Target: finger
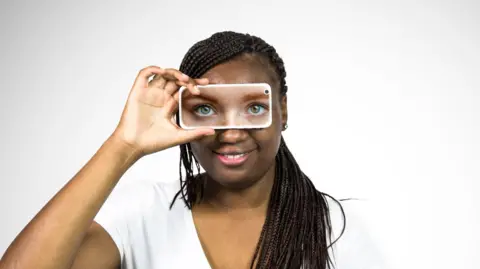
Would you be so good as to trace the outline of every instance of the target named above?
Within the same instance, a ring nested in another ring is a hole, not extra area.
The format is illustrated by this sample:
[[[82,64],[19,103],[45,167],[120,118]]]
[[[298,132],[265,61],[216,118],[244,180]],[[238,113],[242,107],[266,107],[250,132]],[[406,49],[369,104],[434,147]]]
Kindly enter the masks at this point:
[[[197,83],[196,80],[195,80],[191,78],[187,75],[175,69],[165,69],[164,77],[172,81],[176,81],[178,85],[187,87],[189,91],[190,91],[194,94],[199,94],[199,90],[196,87]],[[201,83],[205,83],[205,81],[201,79],[199,80]],[[171,95],[174,92],[170,92]]]
[[[166,94],[167,93],[168,95],[172,95],[177,92],[180,87],[179,86],[175,81],[168,81],[165,86],[164,89]]]
[[[187,83],[189,82],[191,78],[187,75],[183,73],[178,70],[170,68],[166,69],[164,69],[164,71],[163,76],[169,80],[177,80],[182,82]]]
[[[171,123],[174,125],[178,126],[177,123],[176,119],[176,115],[171,118]]]
[[[169,119],[175,115],[178,110],[178,101],[177,101],[173,98],[168,98],[170,99],[166,101],[163,108],[164,110],[165,116],[168,120]]]
[[[170,81],[175,83],[178,87],[175,87],[171,82],[170,84],[167,91],[170,95],[178,90],[178,88],[182,86],[188,87],[191,91],[195,92],[195,89],[192,88],[196,86],[196,84],[203,85],[208,84],[208,79],[190,79],[188,84],[182,81],[176,80],[172,80]],[[155,74],[153,79],[149,82],[149,87],[153,87],[161,89],[165,89],[168,81],[166,80],[164,76],[157,74]]]
[[[157,74],[161,75],[165,72],[164,71],[163,69],[157,66],[148,66],[139,71],[134,83],[134,87],[138,87],[143,88],[148,87],[149,79],[153,74]]]
[[[180,92],[176,92],[173,96],[173,98],[177,103],[179,102]],[[189,92],[187,91],[185,92],[183,92],[182,96],[183,98],[187,97]]]
[[[183,100],[190,98],[188,97],[192,97],[192,94],[188,91],[185,90],[180,93],[180,91],[176,92],[173,96],[173,98],[179,105],[180,103],[180,95],[181,93],[182,101],[183,102],[185,101]]]
[[[199,79],[193,79],[189,82],[192,83],[192,89],[190,89],[190,92],[195,95],[199,95],[200,94],[200,90],[197,85],[204,86],[209,84],[209,80],[206,78],[201,78]]]
[[[162,89],[164,88],[167,81],[162,75],[156,74],[155,74],[153,78],[149,83],[148,87],[153,87],[157,88]]]
[[[200,78],[198,79],[194,79],[195,83],[198,85],[205,85],[209,84],[209,82],[208,78]]]
[[[200,94],[200,92],[198,88],[197,89],[197,84],[193,81],[195,80],[191,80],[187,83],[179,81],[175,81],[176,84],[183,87],[187,88],[188,92],[189,92],[192,94],[196,95]],[[174,94],[175,90],[174,92],[170,92],[170,94]],[[175,89],[178,90],[178,89],[179,88]]]
[[[180,129],[177,134],[175,138],[177,144],[185,144],[203,137],[213,135],[215,134],[215,130],[210,128],[197,128],[199,129],[188,130]]]
[[[200,92],[196,87],[196,85],[185,83],[177,81],[168,81],[165,87],[165,92],[170,95],[175,96],[179,91],[180,87],[184,87],[188,90],[184,91],[184,94],[188,93],[190,95],[198,95],[201,93]]]

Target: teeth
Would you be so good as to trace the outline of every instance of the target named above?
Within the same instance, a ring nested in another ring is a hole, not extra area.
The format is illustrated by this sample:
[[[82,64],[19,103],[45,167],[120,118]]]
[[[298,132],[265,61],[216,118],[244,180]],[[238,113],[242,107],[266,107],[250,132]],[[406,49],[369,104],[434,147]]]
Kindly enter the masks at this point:
[[[222,154],[225,156],[229,159],[236,159],[244,156],[246,154],[236,154],[232,155],[230,154],[226,155],[228,154]]]

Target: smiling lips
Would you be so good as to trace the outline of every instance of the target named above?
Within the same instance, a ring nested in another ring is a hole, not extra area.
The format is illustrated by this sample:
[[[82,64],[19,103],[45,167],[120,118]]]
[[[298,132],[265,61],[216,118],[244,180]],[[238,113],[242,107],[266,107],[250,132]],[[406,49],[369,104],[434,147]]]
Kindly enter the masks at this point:
[[[244,152],[226,152],[224,153],[214,152],[222,164],[229,166],[237,166],[243,164],[248,158],[250,154],[253,150],[252,151]]]

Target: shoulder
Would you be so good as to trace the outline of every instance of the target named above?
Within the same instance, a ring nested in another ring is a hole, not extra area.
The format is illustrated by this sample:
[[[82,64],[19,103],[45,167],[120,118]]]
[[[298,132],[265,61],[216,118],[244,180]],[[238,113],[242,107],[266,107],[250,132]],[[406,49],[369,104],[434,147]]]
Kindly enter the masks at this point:
[[[368,206],[368,202],[366,200],[356,199],[337,199],[329,195],[325,195],[325,199],[327,203],[327,206],[332,228],[332,240],[334,241],[340,237],[345,237],[341,234],[345,234],[347,231],[351,232],[359,229],[365,225],[364,223],[365,219],[361,219],[363,218]]]
[[[157,251],[164,250],[168,243],[169,236],[172,236],[171,227],[177,227],[184,222],[185,207],[183,202],[180,198],[171,209],[170,206],[180,188],[179,182],[169,182],[147,181],[143,180],[133,182],[123,183],[116,186],[94,219],[110,236],[116,245],[121,257],[121,263],[128,268],[149,268],[153,267],[151,257],[158,255]]]
[[[170,206],[180,187],[178,182],[163,182],[147,180],[140,180],[125,183],[121,183],[116,186],[108,197],[95,218],[94,220],[106,228],[120,227],[123,225],[131,225],[140,221],[146,221],[151,217],[158,216],[162,217],[170,211]],[[174,208],[179,208],[179,204]],[[179,200],[176,204],[183,201]]]
[[[147,211],[153,207],[169,207],[171,202],[180,188],[178,182],[164,182],[148,180],[140,180],[138,181],[133,181],[117,185],[107,199],[103,207],[104,208],[114,207],[117,208],[121,208],[124,213],[132,213],[137,212],[139,213]]]
[[[335,200],[331,197],[327,197],[332,225],[332,251],[335,268],[344,269],[362,268],[369,269],[386,268],[386,266],[380,244],[374,235],[372,227],[369,224],[371,220],[370,216],[373,206],[373,202],[365,199],[343,199]]]

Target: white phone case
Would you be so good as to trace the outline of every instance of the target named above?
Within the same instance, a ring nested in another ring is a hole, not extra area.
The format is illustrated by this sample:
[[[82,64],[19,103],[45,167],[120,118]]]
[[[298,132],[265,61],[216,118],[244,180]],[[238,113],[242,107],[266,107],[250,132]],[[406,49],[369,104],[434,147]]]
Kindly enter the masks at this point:
[[[239,125],[207,126],[192,126],[185,124],[184,120],[184,116],[182,112],[182,103],[183,92],[189,89],[183,86],[179,90],[179,107],[178,111],[180,127],[184,129],[194,129],[202,127],[206,127],[216,129],[257,129],[266,128],[270,126],[272,122],[272,110],[271,112],[272,104],[272,91],[270,85],[266,83],[246,83],[244,84],[219,84],[199,85],[197,86],[201,93],[203,88],[204,89],[219,88],[217,89],[223,88],[227,90],[231,90],[228,88],[234,88],[237,90],[243,88],[262,87],[265,95],[268,95],[268,102],[270,110],[268,114],[268,119],[265,123],[257,125]]]

